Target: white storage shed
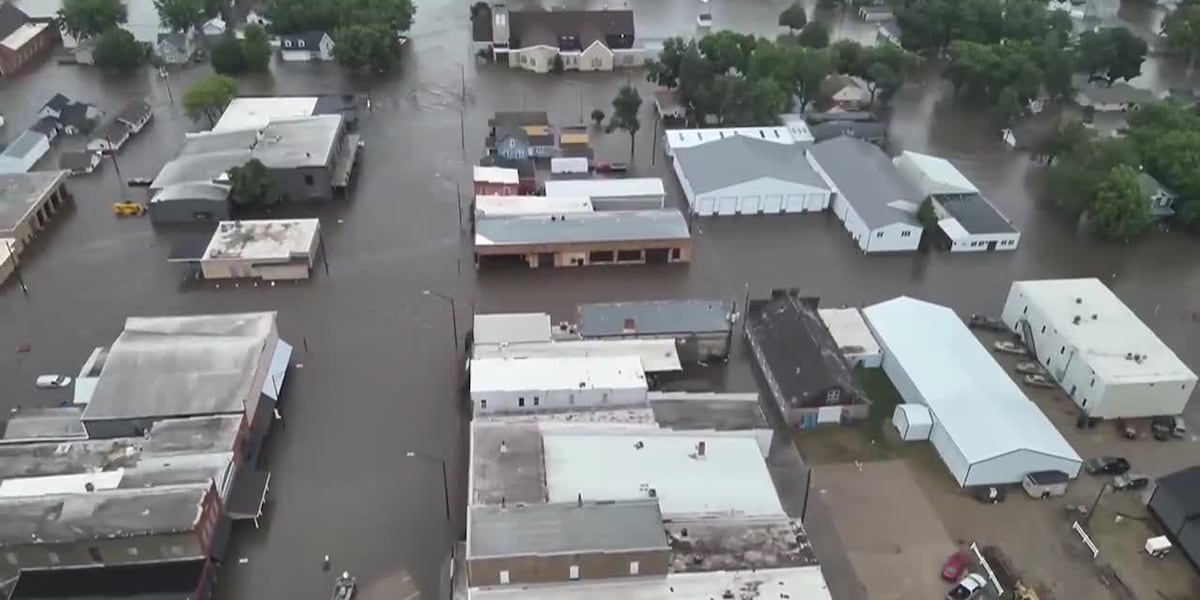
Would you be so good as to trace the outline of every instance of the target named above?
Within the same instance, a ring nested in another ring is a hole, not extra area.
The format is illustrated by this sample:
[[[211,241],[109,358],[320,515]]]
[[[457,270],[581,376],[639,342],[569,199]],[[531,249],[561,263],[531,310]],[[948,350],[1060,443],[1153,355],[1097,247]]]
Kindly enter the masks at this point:
[[[892,422],[902,440],[907,441],[923,441],[929,439],[933,425],[933,417],[926,405],[902,403],[897,405],[892,418]]]
[[[900,297],[864,308],[864,315],[883,351],[882,367],[906,403],[928,406],[933,421],[929,438],[956,481],[963,487],[1015,483],[1031,472],[1055,470],[1077,477],[1083,462],[1061,434],[981,344],[952,309],[908,297]]]
[[[632,406],[645,405],[647,401],[647,382],[639,355],[609,357],[497,358],[471,360],[470,395],[477,414],[516,412],[528,412],[596,406]]]
[[[665,189],[661,178],[623,178],[619,179],[575,179],[553,180],[545,182],[545,196],[586,197],[590,199],[595,210],[632,210],[661,209],[665,207]]]
[[[1129,418],[1178,415],[1182,413],[1196,387],[1197,375],[1099,279],[1072,279],[1017,281],[1012,284],[1001,315],[1002,320],[1022,337],[1030,351],[1087,415],[1099,418]]]
[[[860,310],[856,308],[829,308],[827,309],[818,309],[818,314],[833,337],[846,361],[853,367],[876,368],[880,367],[882,355],[879,345],[863,318]]]
[[[586,174],[590,172],[590,166],[588,158],[584,157],[555,157],[551,159],[551,174]]]

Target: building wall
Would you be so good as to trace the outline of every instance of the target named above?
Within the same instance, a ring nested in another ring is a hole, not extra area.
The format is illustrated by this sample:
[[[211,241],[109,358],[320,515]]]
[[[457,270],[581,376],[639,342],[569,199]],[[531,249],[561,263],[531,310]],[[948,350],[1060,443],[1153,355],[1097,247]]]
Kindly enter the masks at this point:
[[[646,55],[646,51],[641,48],[631,48],[629,49],[617,49],[613,50],[614,56],[613,63],[615,68],[631,68],[645,65]]]
[[[587,336],[586,339],[632,339],[655,340],[675,340],[679,359],[683,362],[705,362],[727,358],[729,354],[732,336],[730,331],[720,331],[717,332],[681,333],[661,335],[639,334],[604,336]]]
[[[650,194],[639,196],[624,196],[616,197],[594,196],[590,197],[594,210],[634,210],[661,209],[665,207],[665,194]]]
[[[667,574],[670,561],[670,550],[603,553],[560,554],[539,556],[469,559],[467,564],[469,585],[473,587],[501,585],[501,571],[507,571],[509,584],[546,583],[571,581],[571,566],[578,566],[578,580],[590,580],[637,576],[662,576]]]
[[[296,259],[288,263],[256,263],[252,260],[224,259],[205,259],[200,262],[201,270],[205,279],[250,278],[268,280],[292,280],[309,278],[315,254],[311,249],[306,257]]]
[[[331,170],[326,166],[289,169],[270,169],[276,182],[289,201],[295,202],[316,201],[327,201],[332,199],[332,183]]]
[[[501,412],[533,412],[591,406],[623,406],[644,405],[647,401],[647,389],[644,383],[637,387],[590,389],[564,388],[556,389],[539,389],[534,387],[521,391],[472,391],[470,395],[477,414],[485,414]]]
[[[307,62],[315,60],[314,52],[310,50],[281,50],[280,54],[282,60],[290,62]]]
[[[869,235],[869,230],[852,206],[847,202],[843,196],[835,193],[832,201],[832,205],[834,213],[843,223],[844,227],[850,235],[852,239],[862,250],[866,251],[866,239]]]
[[[28,172],[33,169],[34,165],[49,151],[49,140],[44,136],[38,136],[37,142],[27,154],[17,157],[0,157],[0,173],[21,173]]]
[[[872,230],[864,239],[866,243],[865,253],[883,252],[914,251],[918,248],[921,238],[922,228],[918,226],[913,226],[897,223]]]
[[[691,240],[658,241],[648,240],[644,242],[634,242],[527,246],[516,246],[503,249],[483,246],[476,246],[476,265],[490,257],[520,257],[530,268],[571,267],[595,265],[647,264],[664,263],[690,263],[692,252]],[[623,258],[622,251],[631,255]]]
[[[476,181],[474,184],[474,193],[477,195],[519,195],[519,183],[515,183],[511,184],[481,181]]]
[[[12,50],[6,47],[0,46],[0,75],[11,75],[18,71],[25,65],[39,57],[47,51],[55,46],[59,38],[58,28],[53,23],[17,50]]]
[[[172,534],[146,535],[54,544],[29,544],[0,547],[0,555],[6,564],[32,569],[93,565],[97,564],[92,555],[91,549],[99,554],[103,564],[113,565],[201,556],[206,551],[194,531]]]
[[[152,223],[156,225],[171,224],[188,224],[198,222],[209,222],[214,223],[231,218],[229,202],[195,199],[197,200],[175,200],[164,202],[153,202],[148,204],[148,212]]]
[[[951,242],[950,251],[955,252],[980,252],[989,250],[988,244],[996,241],[995,251],[1002,251],[1015,250],[1019,244],[1020,232],[1000,234],[984,234],[972,235],[964,239]]]
[[[813,212],[828,209],[831,195],[828,191],[769,178],[756,179],[697,196],[695,213],[705,215],[767,214]]]
[[[543,46],[537,46],[521,49],[514,49],[509,52],[509,67],[515,67],[540,73],[545,73],[550,71],[553,58],[558,53],[557,49]]]
[[[1069,459],[1052,456],[1030,450],[1020,450],[971,464],[964,485],[968,486],[989,485],[1019,482],[1025,475],[1031,472],[1047,470],[1062,471],[1072,478],[1077,476],[1081,467],[1080,463]]]
[[[581,71],[611,71],[614,66],[614,52],[602,43],[597,42],[585,49],[580,55],[577,68]]]

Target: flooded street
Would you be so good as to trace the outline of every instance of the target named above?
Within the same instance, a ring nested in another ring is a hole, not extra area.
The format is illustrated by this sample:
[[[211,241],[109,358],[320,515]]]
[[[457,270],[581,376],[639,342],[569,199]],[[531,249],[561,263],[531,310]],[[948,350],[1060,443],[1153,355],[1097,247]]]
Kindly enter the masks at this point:
[[[559,125],[578,124],[596,107],[611,113],[611,98],[628,77],[649,99],[652,88],[639,73],[542,75],[475,63],[470,54],[466,3],[421,2],[411,43],[399,73],[384,80],[348,77],[336,65],[274,65],[274,75],[242,80],[243,94],[366,93],[373,108],[360,122],[366,145],[351,200],[319,210],[331,268],[298,285],[183,290],[180,267],[166,262],[173,238],[139,219],[115,220],[110,205],[124,195],[141,201],[142,189],[125,191],[112,164],[69,183],[77,205],[57,219],[21,258],[28,296],[11,280],[0,292],[0,379],[8,382],[0,407],[55,405],[67,395],[33,388],[38,373],[74,373],[94,346],[112,343],[126,316],[261,310],[279,310],[279,333],[298,348],[282,400],[285,425],[268,440],[267,467],[273,472],[271,504],[261,530],[239,527],[217,591],[221,599],[323,598],[333,578],[320,567],[323,554],[359,577],[362,600],[393,598],[397,583],[410,574],[426,598],[439,598],[448,548],[465,526],[461,509],[445,523],[439,465],[403,457],[409,448],[448,460],[452,503],[461,508],[465,493],[465,415],[460,397],[448,304],[421,293],[426,289],[454,296],[462,330],[473,304],[480,312],[548,310],[567,320],[578,302],[706,296],[738,300],[780,286],[798,287],[829,305],[862,305],[905,293],[949,305],[961,312],[998,312],[1013,278],[1100,276],[1194,368],[1200,363],[1200,237],[1157,232],[1129,245],[1103,243],[1083,234],[1039,197],[1041,168],[1004,146],[982,113],[951,101],[948,86],[927,73],[896,96],[891,124],[892,146],[951,158],[1023,232],[1020,248],[1011,254],[862,256],[832,214],[696,219],[694,262],[689,266],[475,272],[467,235],[459,227],[455,181],[468,201],[469,167],[482,153],[487,118],[496,110],[545,109]],[[148,96],[155,107],[154,122],[117,157],[122,177],[151,176],[173,155],[184,132],[199,128],[180,113],[179,97],[207,67],[194,66],[163,80],[149,73],[113,80],[94,69],[49,64],[0,82],[0,110],[8,120],[7,140],[31,123],[39,107],[55,92],[98,104],[111,114],[131,97]],[[786,0],[713,1],[716,24],[769,35]],[[640,27],[647,37],[685,32],[694,22],[696,0],[673,0],[637,8]],[[663,176],[676,203],[683,196],[660,151],[651,152],[655,131],[651,104],[646,102],[636,143],[635,174]],[[628,135],[595,133],[598,159],[625,161],[629,151]],[[874,29],[849,15],[839,26],[858,39],[872,39]],[[61,151],[80,147],[85,139],[60,141],[40,166],[51,169]],[[746,367],[734,360],[729,387],[752,386]],[[465,153],[460,142],[460,108],[465,126]],[[26,355],[11,352],[20,344],[33,345]]]

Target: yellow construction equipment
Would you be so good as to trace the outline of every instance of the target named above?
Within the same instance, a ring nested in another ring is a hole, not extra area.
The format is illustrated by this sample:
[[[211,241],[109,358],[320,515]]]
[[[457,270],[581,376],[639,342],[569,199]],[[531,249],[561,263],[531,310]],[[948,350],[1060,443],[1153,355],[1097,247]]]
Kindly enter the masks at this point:
[[[117,202],[113,204],[113,211],[116,216],[139,216],[143,215],[146,209],[144,205],[131,202]]]

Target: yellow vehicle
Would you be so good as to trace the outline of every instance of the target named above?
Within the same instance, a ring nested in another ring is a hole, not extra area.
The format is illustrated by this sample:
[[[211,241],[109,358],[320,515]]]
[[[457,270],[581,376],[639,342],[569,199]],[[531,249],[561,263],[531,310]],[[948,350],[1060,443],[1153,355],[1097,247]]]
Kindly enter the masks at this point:
[[[113,204],[114,214],[118,216],[139,216],[143,215],[146,209],[144,205],[131,202],[117,202]]]

